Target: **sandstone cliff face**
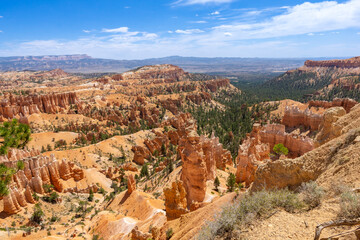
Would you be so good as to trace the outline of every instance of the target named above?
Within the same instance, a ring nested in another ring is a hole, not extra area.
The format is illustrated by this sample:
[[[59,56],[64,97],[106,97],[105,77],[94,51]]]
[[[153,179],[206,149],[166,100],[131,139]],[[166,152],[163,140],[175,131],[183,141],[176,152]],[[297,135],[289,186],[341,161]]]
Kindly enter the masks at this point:
[[[313,140],[308,137],[299,135],[294,133],[287,133],[285,130],[285,126],[280,124],[268,124],[262,127],[258,124],[254,124],[252,132],[247,137],[239,148],[238,156],[236,160],[238,164],[236,174],[237,182],[245,182],[247,186],[254,181],[256,169],[261,165],[265,163],[264,160],[271,159],[269,155],[275,144],[283,143],[282,144],[289,149],[289,157],[298,157],[310,151],[314,148]]]
[[[308,102],[309,106],[309,108],[314,107],[330,108],[333,107],[343,107],[346,111],[346,113],[349,113],[352,107],[354,107],[357,103],[355,100],[347,98],[342,99],[338,98],[335,98],[332,102],[322,101],[310,101]]]
[[[79,101],[75,93],[60,93],[58,94],[40,95],[18,96],[14,96],[10,94],[7,98],[0,103],[0,121],[6,119],[11,119],[15,117],[27,116],[36,113],[49,113],[53,114],[59,112],[64,111],[72,104],[79,104]]]
[[[21,210],[21,207],[27,206],[27,203],[34,203],[35,201],[32,195],[33,191],[39,194],[44,194],[43,184],[50,184],[54,185],[55,189],[60,192],[73,192],[79,189],[64,189],[63,185],[63,181],[73,178],[76,182],[84,178],[84,174],[82,170],[74,167],[74,165],[69,163],[64,159],[60,162],[51,154],[50,158],[40,155],[39,151],[33,150],[34,151],[19,150],[11,149],[7,156],[0,156],[0,162],[6,166],[15,168],[18,160],[24,161],[24,169],[19,171],[13,176],[13,180],[9,187],[9,194],[4,197],[4,211],[8,214],[13,214]],[[91,189],[96,191],[97,188],[93,186],[89,186],[88,192]]]
[[[250,133],[240,146],[237,158],[236,157],[237,167],[236,178],[237,182],[245,182],[247,186],[254,181],[254,177],[257,165],[261,163],[259,162],[269,158],[270,150],[269,143],[265,143],[261,142],[260,135],[261,126],[258,124],[254,124],[252,132]]]
[[[323,117],[323,121],[320,127],[320,131],[318,133],[315,138],[315,146],[318,147],[323,144],[341,135],[341,133],[342,127],[336,123],[338,119],[346,114],[345,108],[341,107],[334,107],[326,110]]]
[[[358,150],[360,146],[360,104],[356,104],[349,113],[339,117],[335,126],[340,128],[340,135],[315,149],[306,153],[302,156],[294,159],[280,159],[276,161],[269,161],[258,167],[252,187],[252,190],[259,190],[265,187],[270,189],[288,187],[298,187],[302,182],[306,182],[311,180],[322,179],[321,181],[333,184],[340,179],[345,181],[347,178],[349,185],[355,176],[358,176],[358,165],[359,155]],[[345,110],[328,108],[329,112],[335,111],[333,116],[341,115]]]
[[[208,174],[207,169],[214,171],[214,168],[211,166],[207,166],[203,152],[201,148],[200,141],[200,137],[195,133],[191,134],[185,139],[183,139],[181,145],[179,146],[181,159],[183,163],[182,170],[181,180],[183,181],[187,194],[187,200],[188,208],[190,208],[191,204],[198,202],[202,202],[204,200],[206,192],[206,183]],[[215,172],[209,172],[209,175],[215,175]],[[214,163],[211,164],[214,165]]]
[[[131,173],[128,177],[127,187],[128,187],[127,193],[130,194],[134,191],[136,190],[136,181],[133,175]]]
[[[182,182],[180,181],[176,181],[178,182],[173,182],[171,188],[165,188],[164,190],[165,204],[167,220],[172,220],[178,218],[182,215],[188,213],[189,211],[187,208],[187,203],[186,192]]]
[[[354,58],[339,60],[333,60],[321,61],[317,61],[307,60],[304,65],[308,67],[328,67],[347,68],[359,68],[360,66],[360,57],[354,57]]]
[[[313,113],[308,109],[307,109],[303,111],[301,110],[297,107],[286,107],[282,121],[282,124],[289,127],[297,127],[301,126],[301,125],[309,128],[314,131],[318,129],[320,124],[322,120],[322,115]]]

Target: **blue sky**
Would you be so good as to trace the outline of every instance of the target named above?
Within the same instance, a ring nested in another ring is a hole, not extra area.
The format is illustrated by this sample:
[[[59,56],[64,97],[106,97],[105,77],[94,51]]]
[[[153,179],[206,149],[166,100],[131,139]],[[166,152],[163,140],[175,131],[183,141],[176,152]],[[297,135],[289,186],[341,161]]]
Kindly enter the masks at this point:
[[[157,0],[0,0],[0,56],[86,54],[95,57],[118,59],[139,59],[177,55],[184,56],[215,57],[327,57],[360,55],[360,0],[340,1],[321,1],[249,0],[175,0],[171,1]]]

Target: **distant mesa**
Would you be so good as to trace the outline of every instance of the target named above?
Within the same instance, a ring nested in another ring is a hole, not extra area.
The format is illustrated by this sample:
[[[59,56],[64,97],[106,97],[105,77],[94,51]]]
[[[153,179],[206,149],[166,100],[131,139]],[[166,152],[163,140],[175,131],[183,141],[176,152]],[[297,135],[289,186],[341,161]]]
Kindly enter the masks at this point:
[[[353,58],[337,60],[331,60],[319,61],[315,61],[309,60],[305,61],[304,65],[308,67],[329,67],[348,68],[356,68],[360,67],[360,57],[355,57]]]

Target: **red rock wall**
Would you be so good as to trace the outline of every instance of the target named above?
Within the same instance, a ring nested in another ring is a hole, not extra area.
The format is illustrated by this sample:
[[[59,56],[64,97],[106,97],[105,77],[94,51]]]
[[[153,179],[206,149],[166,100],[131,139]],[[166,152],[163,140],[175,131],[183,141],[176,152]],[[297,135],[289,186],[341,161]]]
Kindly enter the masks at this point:
[[[7,156],[0,156],[0,163],[8,167],[16,168],[17,161],[22,160],[24,163],[24,169],[18,171],[14,174],[12,182],[9,186],[9,194],[4,197],[4,211],[8,214],[13,214],[21,210],[21,207],[27,206],[27,203],[34,203],[35,201],[32,197],[33,192],[44,194],[43,184],[52,184],[57,192],[89,192],[91,188],[95,192],[98,190],[96,185],[89,186],[85,189],[64,189],[63,182],[71,178],[78,181],[84,178],[84,174],[83,170],[75,167],[74,164],[68,162],[64,159],[61,161],[57,161],[55,157],[52,155],[48,157],[40,155],[39,151],[34,150],[30,151],[11,149]]]
[[[308,102],[309,106],[309,108],[314,107],[330,108],[333,107],[343,107],[346,111],[348,113],[350,112],[351,108],[355,106],[358,102],[352,99],[348,98],[341,99],[339,98],[335,98],[332,102],[322,101],[310,101]]]
[[[313,113],[308,109],[307,109],[303,111],[301,110],[297,107],[286,107],[282,121],[282,125],[283,124],[288,127],[295,127],[304,126],[309,128],[314,131],[314,130],[318,130],[319,127],[322,121],[322,115]]]
[[[53,114],[59,112],[68,108],[72,104],[78,104],[79,101],[75,93],[61,93],[57,94],[41,95],[17,96],[9,95],[9,97],[0,103],[0,119],[11,119],[15,117],[26,116],[30,115],[34,113],[49,113]]]
[[[315,61],[309,60],[305,61],[304,65],[308,67],[328,67],[347,68],[356,68],[360,67],[360,57],[354,57],[354,58],[339,60],[335,60],[319,61]]]

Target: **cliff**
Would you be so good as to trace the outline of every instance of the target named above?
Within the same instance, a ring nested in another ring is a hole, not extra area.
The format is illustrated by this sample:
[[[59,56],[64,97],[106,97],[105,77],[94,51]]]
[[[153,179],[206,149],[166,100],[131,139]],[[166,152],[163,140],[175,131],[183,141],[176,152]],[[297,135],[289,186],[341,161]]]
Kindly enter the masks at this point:
[[[305,61],[304,65],[308,67],[327,67],[346,68],[356,68],[360,67],[360,57],[354,57],[354,58],[338,60],[331,60],[319,61],[315,61],[309,60]]]
[[[322,116],[323,115],[319,114],[312,113],[309,109],[301,110],[297,107],[286,107],[282,121],[282,125],[283,124],[288,127],[295,127],[304,126],[311,129],[313,131],[318,130],[320,124],[322,120]]]
[[[47,113],[52,114],[64,111],[68,109],[70,105],[74,104],[78,105],[79,101],[75,93],[63,93],[43,95],[16,96],[14,96],[11,94],[6,97],[0,104],[0,121],[6,119],[11,119],[15,117],[26,116],[30,115],[34,113]]]
[[[351,108],[355,106],[357,103],[358,102],[354,100],[349,98],[335,98],[332,102],[322,101],[310,101],[308,102],[309,108],[314,107],[328,108],[335,107],[343,107],[346,111],[348,113],[350,112]]]
[[[16,172],[13,177],[12,181],[9,186],[9,194],[4,197],[4,212],[8,214],[13,214],[19,212],[21,208],[27,205],[27,203],[34,203],[35,201],[32,197],[32,193],[35,192],[39,194],[44,194],[43,184],[52,184],[57,192],[89,192],[91,188],[95,193],[97,190],[97,185],[91,185],[84,189],[64,188],[64,182],[70,179],[75,181],[79,181],[84,178],[84,173],[82,169],[75,167],[73,163],[70,163],[65,160],[59,161],[52,155],[48,157],[40,155],[38,151],[34,150],[31,151],[11,149],[7,156],[0,156],[0,163],[6,165],[4,166],[15,168],[18,161],[24,161],[24,169]]]
[[[256,169],[261,165],[264,164],[266,159],[270,159],[270,155],[269,155],[275,144],[283,144],[289,151],[288,157],[296,157],[301,156],[314,149],[314,144],[311,138],[293,133],[287,133],[285,130],[285,126],[280,124],[269,124],[262,127],[258,124],[254,124],[253,130],[247,137],[240,146],[238,156],[236,160],[238,165],[236,174],[237,182],[244,182],[248,185],[254,181]]]

